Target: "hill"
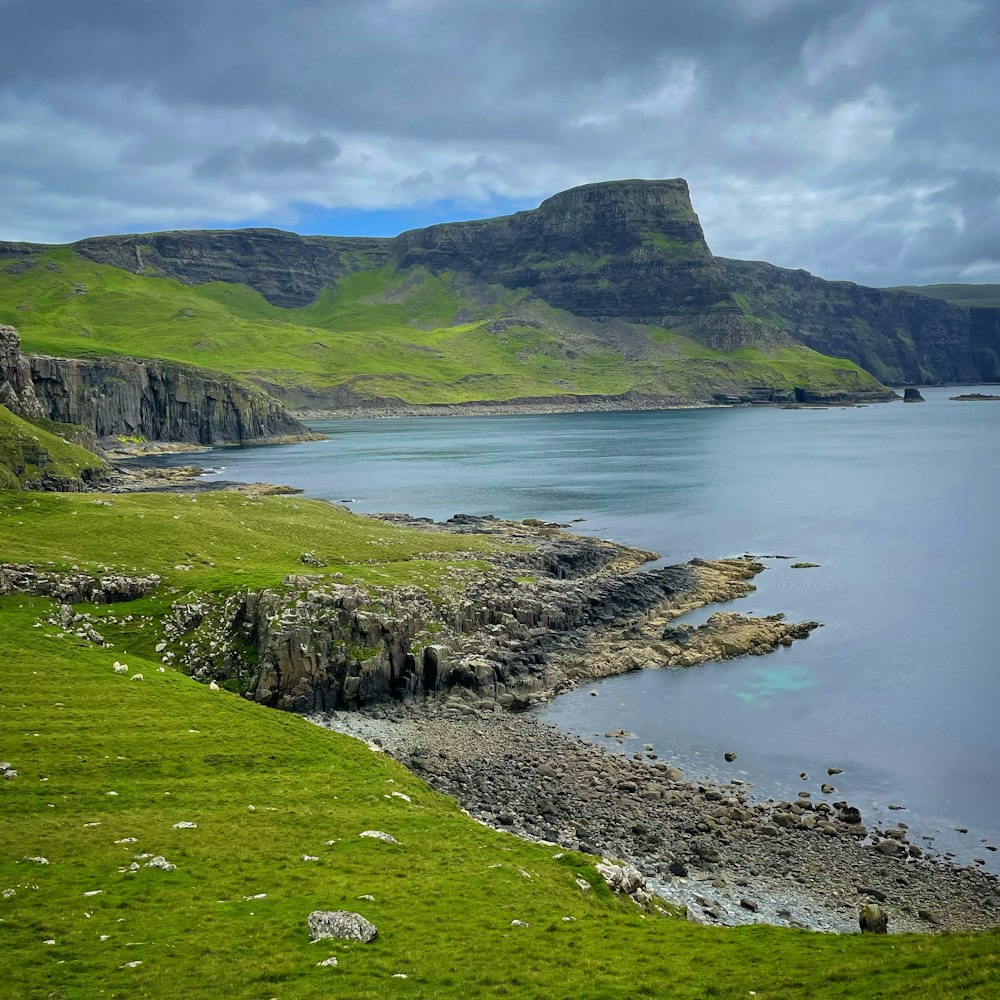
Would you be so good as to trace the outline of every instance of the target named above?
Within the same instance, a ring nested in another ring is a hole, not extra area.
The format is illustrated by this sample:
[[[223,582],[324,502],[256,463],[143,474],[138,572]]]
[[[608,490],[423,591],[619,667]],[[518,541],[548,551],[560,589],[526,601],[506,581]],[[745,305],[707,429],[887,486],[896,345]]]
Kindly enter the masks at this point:
[[[89,489],[102,478],[107,470],[106,464],[92,452],[62,436],[76,434],[80,428],[63,426],[39,419],[31,423],[0,404],[0,490],[23,489],[31,490],[46,489],[68,491]]]
[[[315,408],[541,400],[659,405],[738,400],[888,398],[876,380],[849,361],[822,356],[755,314],[733,292],[722,265],[711,255],[683,180],[615,182],[584,186],[552,197],[535,210],[497,219],[441,225],[385,240],[304,236],[270,230],[170,233],[87,239],[70,247],[0,244],[0,318],[19,327],[26,351],[75,356],[116,353],[204,366],[257,383],[295,406]]]

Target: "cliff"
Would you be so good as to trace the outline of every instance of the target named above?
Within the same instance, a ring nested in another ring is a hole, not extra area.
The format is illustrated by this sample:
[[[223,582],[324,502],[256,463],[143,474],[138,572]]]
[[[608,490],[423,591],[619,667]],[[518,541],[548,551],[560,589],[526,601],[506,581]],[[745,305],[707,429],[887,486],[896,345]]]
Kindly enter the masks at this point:
[[[287,412],[280,402],[261,390],[227,378],[177,364],[121,358],[79,359],[22,355],[17,329],[0,325],[0,402],[16,414],[29,419],[42,419],[64,425],[78,425],[71,433],[81,444],[92,445],[94,440],[78,433],[80,427],[96,438],[131,437],[206,445],[223,443],[252,444],[270,439],[308,435],[307,429]]]
[[[437,225],[386,239],[306,236],[266,229],[208,232],[192,231],[92,238],[62,248],[0,243],[0,320],[17,321],[32,351],[52,355],[129,355],[206,368],[255,383],[269,393],[310,410],[395,410],[418,406],[483,404],[618,407],[742,401],[885,399],[890,395],[881,383],[975,381],[999,378],[996,322],[961,307],[903,291],[870,289],[758,263],[720,259],[712,255],[683,179],[592,183],[552,196],[535,209],[499,218]]]
[[[1000,329],[991,309],[970,309],[938,299],[905,291],[871,288],[848,282],[829,282],[801,270],[784,269],[764,262],[750,262],[719,258],[719,263],[732,290],[752,312],[785,331],[789,336],[821,353],[848,358],[887,384],[912,384],[993,381],[1000,379]]]
[[[28,358],[36,396],[49,419],[81,425],[92,430],[99,438],[126,436],[203,445],[259,443],[270,438],[308,434],[306,428],[287,413],[282,405],[264,392],[213,374],[163,362],[122,359],[83,360],[35,356]]]

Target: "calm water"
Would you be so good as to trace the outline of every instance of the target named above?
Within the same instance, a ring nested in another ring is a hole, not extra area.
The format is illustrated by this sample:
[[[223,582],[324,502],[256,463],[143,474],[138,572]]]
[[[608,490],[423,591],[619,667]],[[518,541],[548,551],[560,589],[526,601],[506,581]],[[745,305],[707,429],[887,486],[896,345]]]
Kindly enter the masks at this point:
[[[996,855],[981,850],[980,836],[1000,844],[1000,659],[997,640],[1000,588],[1000,403],[951,403],[955,389],[930,389],[925,403],[822,410],[726,409],[648,413],[340,421],[316,425],[331,438],[321,444],[211,452],[202,461],[223,467],[218,478],[289,483],[319,497],[350,501],[357,511],[404,511],[441,520],[459,511],[582,522],[575,528],[657,550],[670,563],[697,555],[782,554],[821,564],[819,569],[791,570],[789,562],[768,560],[755,594],[735,604],[739,611],[823,621],[810,638],[772,655],[682,670],[653,670],[611,679],[558,698],[539,713],[550,722],[588,736],[623,727],[636,735],[624,749],[637,751],[645,741],[691,776],[741,777],[763,798],[817,789],[829,765],[845,770],[831,782],[872,821],[903,822],[964,857],[983,856],[997,871]],[[726,750],[739,754],[734,765],[723,761]],[[902,804],[907,811],[882,811],[888,803]]]

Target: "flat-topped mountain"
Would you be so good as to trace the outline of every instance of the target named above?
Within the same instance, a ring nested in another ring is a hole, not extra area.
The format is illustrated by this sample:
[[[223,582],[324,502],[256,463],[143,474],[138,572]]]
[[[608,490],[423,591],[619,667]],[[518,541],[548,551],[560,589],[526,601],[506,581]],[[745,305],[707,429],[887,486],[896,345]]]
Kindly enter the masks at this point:
[[[827,282],[803,273],[716,258],[710,251],[683,179],[618,181],[581,186],[552,196],[535,209],[504,217],[438,225],[386,239],[297,235],[276,230],[194,231],[90,238],[66,247],[0,243],[0,320],[19,327],[26,353],[129,355],[195,365],[254,382],[292,405],[315,410],[466,403],[636,406],[707,402],[889,398],[881,384],[1000,377],[993,340],[973,343],[968,310],[912,294]]]

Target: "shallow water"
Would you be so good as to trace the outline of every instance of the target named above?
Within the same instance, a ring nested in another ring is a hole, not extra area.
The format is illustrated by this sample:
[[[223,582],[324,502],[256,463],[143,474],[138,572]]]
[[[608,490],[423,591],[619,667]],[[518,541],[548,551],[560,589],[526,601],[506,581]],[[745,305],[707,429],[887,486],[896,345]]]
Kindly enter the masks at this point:
[[[819,620],[826,627],[770,656],[677,670],[646,671],[610,679],[560,697],[539,711],[546,720],[586,735],[624,728],[636,735],[622,749],[637,750],[647,742],[691,776],[740,777],[762,796],[790,796],[828,780],[873,822],[904,822],[964,858],[985,857],[995,871],[997,855],[981,850],[980,836],[1000,844],[1000,780],[997,776],[1000,694],[996,632],[1000,574],[1000,404],[949,402],[954,388],[923,390],[928,402],[824,410],[716,409],[665,412],[337,421],[315,425],[331,437],[323,443],[269,448],[215,450],[200,461],[222,467],[216,478],[287,483],[361,511],[403,511],[440,520],[458,512],[581,522],[574,528],[659,551],[667,562],[751,552],[820,563],[820,568],[792,570],[789,560],[768,560],[755,594],[733,606],[740,611]],[[191,456],[173,456],[164,462],[188,465]],[[842,767],[844,774],[827,779],[826,767]],[[906,811],[884,811],[889,802],[904,805]],[[737,752],[737,762],[725,764],[725,751]],[[702,621],[715,607],[687,620]]]

